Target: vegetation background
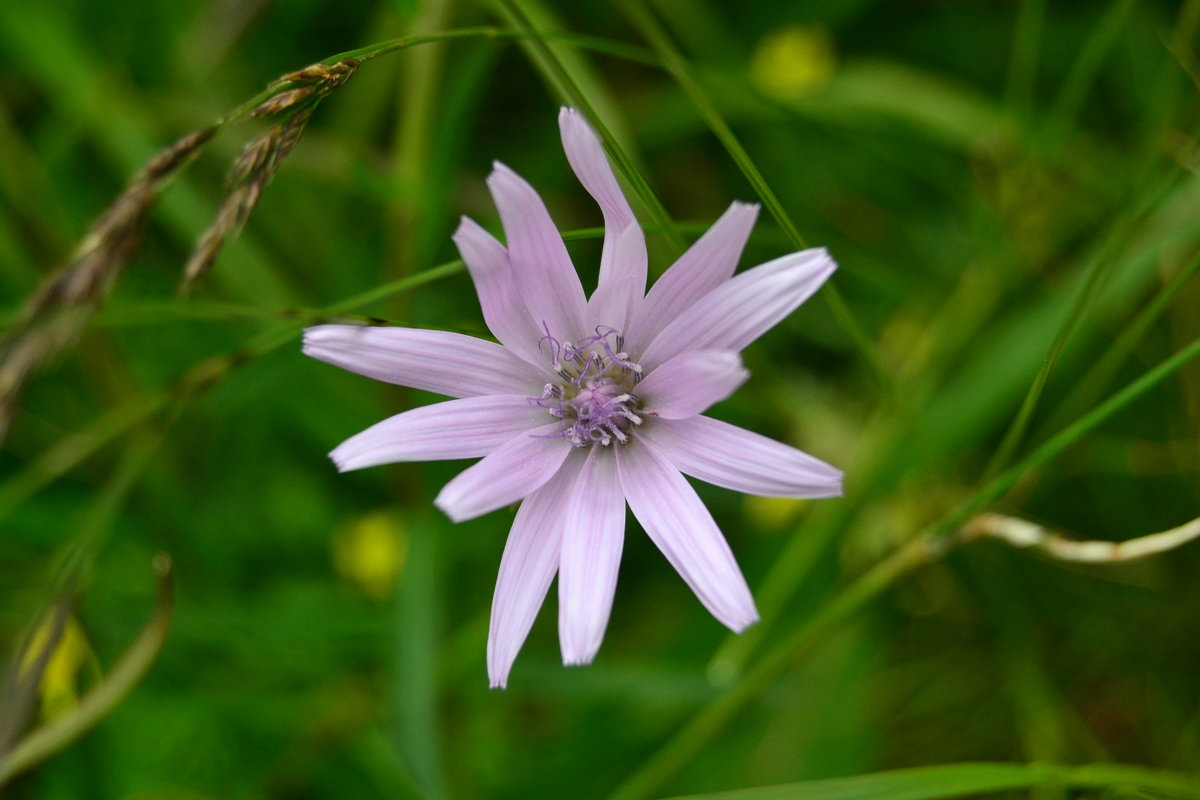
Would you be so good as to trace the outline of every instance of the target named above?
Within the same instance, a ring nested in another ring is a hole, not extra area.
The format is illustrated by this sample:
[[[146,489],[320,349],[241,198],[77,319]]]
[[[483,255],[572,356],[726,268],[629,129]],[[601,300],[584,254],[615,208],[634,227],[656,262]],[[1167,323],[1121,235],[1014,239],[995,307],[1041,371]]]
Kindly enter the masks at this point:
[[[870,775],[853,783],[803,783],[778,797],[928,797],[1003,790],[1009,795],[1196,796],[1200,745],[1200,546],[1129,564],[1068,565],[991,540],[950,547],[955,529],[978,510],[1012,514],[1085,539],[1123,540],[1179,525],[1196,516],[1200,484],[1197,244],[1200,240],[1196,0],[727,2],[422,1],[0,2],[0,314],[17,331],[21,305],[143,163],[180,136],[225,115],[283,73],[378,41],[483,25],[495,29],[372,58],[324,100],[237,239],[184,297],[180,270],[226,194],[224,175],[244,143],[273,122],[230,123],[162,195],[136,255],[75,344],[33,378],[0,454],[0,639],[19,676],[40,642],[56,639],[27,728],[59,721],[82,730],[88,690],[123,701],[92,731],[10,784],[18,798],[575,798],[668,796],[965,762],[1022,764]],[[715,414],[800,446],[847,471],[846,498],[812,503],[765,501],[699,485],[753,586],[765,619],[745,637],[731,637],[705,612],[632,522],[611,624],[596,664],[583,670],[559,666],[552,592],[504,692],[488,691],[484,662],[489,603],[510,512],[455,526],[431,508],[433,494],[463,463],[398,465],[339,476],[324,453],[371,422],[430,400],[302,357],[298,331],[308,321],[352,315],[483,333],[480,311],[448,237],[464,212],[499,230],[483,181],[494,158],[509,164],[541,190],[585,274],[595,275],[600,217],[562,157],[555,119],[562,102],[583,105],[644,176],[652,192],[637,192],[656,274],[733,200],[769,200],[742,264],[751,266],[807,244],[828,246],[842,266],[828,289],[746,352],[752,381]],[[156,553],[169,553],[177,586],[170,633],[146,677],[121,699],[115,665],[152,615]],[[1059,770],[1037,765],[1140,764],[1145,772]],[[89,555],[65,589],[62,564]],[[12,693],[0,721],[19,717]]]

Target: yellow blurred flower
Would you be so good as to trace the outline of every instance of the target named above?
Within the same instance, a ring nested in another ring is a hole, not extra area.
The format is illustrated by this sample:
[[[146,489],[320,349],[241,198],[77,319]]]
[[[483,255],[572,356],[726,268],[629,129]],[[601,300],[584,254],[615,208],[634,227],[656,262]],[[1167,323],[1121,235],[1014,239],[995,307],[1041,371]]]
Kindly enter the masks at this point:
[[[78,677],[81,669],[90,656],[90,648],[82,627],[73,616],[66,620],[60,637],[47,662],[38,688],[42,717],[48,719],[73,708],[78,704]],[[26,673],[33,668],[49,642],[54,630],[54,616],[48,613],[37,628],[21,661],[21,671]]]
[[[333,536],[333,563],[338,573],[364,594],[375,600],[385,600],[392,592],[403,568],[407,553],[407,536],[401,521],[394,512],[380,511],[363,516],[338,529]]]
[[[778,529],[793,520],[806,503],[803,499],[780,497],[766,497],[747,495],[744,499],[744,508],[747,518],[756,528],[767,529]]]
[[[764,94],[775,99],[792,100],[814,93],[827,84],[837,67],[832,37],[824,27],[793,25],[772,32],[761,39],[751,60],[750,73],[752,83]]]

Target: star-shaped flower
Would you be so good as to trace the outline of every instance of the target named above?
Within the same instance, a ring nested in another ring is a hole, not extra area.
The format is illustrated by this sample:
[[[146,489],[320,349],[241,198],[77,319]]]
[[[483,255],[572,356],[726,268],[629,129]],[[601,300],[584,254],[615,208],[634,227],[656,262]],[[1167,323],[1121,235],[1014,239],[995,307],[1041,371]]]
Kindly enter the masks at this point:
[[[305,331],[304,353],[371,378],[458,398],[398,414],[345,441],[330,454],[342,472],[392,462],[483,457],[445,486],[434,502],[455,521],[464,521],[522,500],[512,525],[495,586],[488,647],[490,685],[501,688],[556,574],[559,588],[559,636],[565,664],[589,664],[600,647],[613,601],[624,537],[626,502],[649,536],[707,609],[723,624],[739,632],[758,619],[752,596],[724,537],[684,475],[755,495],[815,498],[841,495],[841,471],[789,446],[701,414],[748,379],[738,353],[810,297],[837,267],[823,248],[794,253],[733,276],[759,207],[736,202],[648,291],[646,241],[595,134],[578,112],[564,107],[559,120],[564,148],[573,171],[603,211],[605,233],[597,290],[587,299],[561,237],[534,188],[499,162],[487,181],[507,238],[507,248],[467,217],[453,236],[476,287],[485,321],[500,344],[456,333],[395,327],[317,326]]]

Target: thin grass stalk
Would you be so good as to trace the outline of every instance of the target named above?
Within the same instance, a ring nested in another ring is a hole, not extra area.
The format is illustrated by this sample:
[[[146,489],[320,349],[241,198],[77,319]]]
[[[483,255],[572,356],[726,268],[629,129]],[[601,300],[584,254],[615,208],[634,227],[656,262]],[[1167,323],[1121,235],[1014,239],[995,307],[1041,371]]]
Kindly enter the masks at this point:
[[[528,39],[544,65],[553,84],[558,87],[565,101],[579,109],[595,129],[618,170],[630,184],[675,254],[683,252],[683,244],[675,225],[645,177],[618,142],[556,55],[546,44],[549,36],[535,29],[517,0],[496,0],[497,6],[505,12]]]
[[[991,481],[957,511],[936,527],[931,533],[938,536],[947,535],[988,504],[1000,498],[1029,472],[1043,465],[1081,437],[1124,408],[1195,359],[1200,356],[1200,340],[1196,340],[1173,355],[1056,434],[1015,465]]]
[[[962,525],[982,508],[1000,497],[1028,472],[1044,464],[1074,442],[1200,355],[1200,339],[1184,348],[1086,414],[987,485],[938,524],[931,526],[842,590],[813,617],[775,645],[741,679],[698,712],[610,796],[610,800],[640,800],[655,793],[670,776],[696,756],[728,722],[813,644],[913,569],[940,556],[963,540],[955,535]]]
[[[256,207],[266,186],[298,143],[320,102],[349,82],[361,63],[358,59],[346,58],[329,65],[318,63],[283,76],[271,85],[274,93],[247,112],[247,116],[258,118],[277,117],[279,122],[249,142],[232,165],[227,181],[227,194],[211,226],[202,235],[184,267],[182,289],[187,291],[212,267],[225,243],[237,235]]]
[[[984,471],[985,480],[995,475],[1009,462],[1023,441],[1050,375],[1067,344],[1078,329],[1101,288],[1108,268],[1119,254],[1119,246],[1131,233],[1142,214],[1152,207],[1171,186],[1173,179],[1169,176],[1153,191],[1146,193],[1140,202],[1126,213],[1122,222],[1118,223],[1090,261],[1044,360],[1022,402],[1014,419],[1005,432]]]
[[[38,691],[42,678],[55,650],[60,643],[75,604],[74,592],[52,602],[38,615],[20,638],[6,671],[0,707],[0,760],[9,752],[33,715],[36,708]],[[40,650],[30,658],[31,650],[39,632],[48,621],[49,629]]]
[[[726,724],[810,647],[910,571],[940,554],[944,550],[927,537],[920,536],[899,549],[846,587],[814,616],[776,644],[730,688],[721,693],[694,716],[610,796],[608,800],[642,800],[657,793],[671,776],[688,763],[715,737]]]
[[[665,67],[699,111],[701,116],[746,178],[794,247],[799,250],[808,247],[807,243],[754,162],[693,74],[688,63],[671,42],[669,36],[650,11],[637,0],[619,0],[620,7],[662,60]],[[892,382],[884,367],[877,349],[850,310],[838,289],[831,283],[826,283],[820,294],[838,323],[847,334],[876,383],[890,395]]]
[[[90,689],[72,711],[50,720],[18,742],[15,747],[0,759],[0,788],[15,777],[40,763],[77,740],[115,709],[137,685],[157,659],[169,632],[174,604],[174,596],[171,559],[160,553],[152,562],[158,584],[156,601],[150,620],[129,647],[117,661],[105,679]]]
[[[488,27],[478,27],[383,42],[338,55],[285,75],[211,125],[188,134],[155,156],[91,227],[67,265],[45,280],[28,300],[20,320],[0,340],[0,444],[4,439],[28,382],[52,358],[73,343],[92,314],[102,306],[110,290],[135,253],[144,224],[164,185],[181,170],[219,130],[230,124],[257,117],[279,117],[279,122],[248,145],[231,169],[229,191],[209,229],[202,234],[184,269],[184,289],[189,288],[211,267],[224,244],[243,226],[260,199],[263,188],[298,142],[317,104],[348,81],[363,61],[422,44],[468,38],[522,38],[525,34]],[[554,37],[642,63],[654,60],[639,49],[591,37]]]
[[[1025,789],[1034,790],[1033,798],[1048,796],[1036,793],[1038,789],[1055,790],[1049,797],[1067,797],[1066,789],[1094,789],[1120,796],[1124,794],[1192,798],[1200,796],[1200,785],[1188,775],[1119,764],[1062,765],[1055,763],[1013,763],[962,762],[893,770],[838,778],[827,778],[787,784],[673,798],[669,800],[847,800],[851,798],[878,800],[934,800],[981,795],[995,796],[999,793]]]
[[[197,396],[223,379],[235,369],[292,342],[304,326],[332,322],[348,322],[366,325],[390,323],[377,317],[351,315],[354,311],[380,302],[397,294],[462,273],[465,269],[464,262],[456,259],[356,294],[318,310],[284,309],[244,309],[247,317],[284,318],[290,322],[265,331],[240,348],[224,356],[200,361],[167,386],[123,404],[92,424],[61,439],[0,487],[0,522],[40,490],[64,475],[128,430],[152,418],[168,405],[188,396]],[[587,228],[562,233],[566,240],[596,239],[604,236],[603,228]]]
[[[1094,82],[1105,59],[1116,42],[1117,38],[1138,0],[1114,0],[1104,12],[1061,86],[1048,115],[1047,130],[1051,147],[1055,149],[1064,146],[1083,106],[1087,94]]]
[[[1020,518],[990,513],[977,516],[964,525],[959,535],[967,542],[983,537],[997,539],[1020,549],[1029,549],[1054,560],[1076,563],[1104,564],[1139,560],[1174,550],[1200,538],[1200,517],[1165,531],[1145,535],[1119,542],[1096,540],[1078,540],[1050,530],[1043,526]]]
[[[48,613],[53,613],[52,630],[32,670],[26,668],[25,661],[31,633],[14,655],[9,674],[15,677],[5,694],[13,700],[0,709],[0,787],[13,776],[53,752],[48,746],[61,741],[52,732],[62,727],[61,721],[51,722],[17,742],[14,738],[24,730],[36,707],[37,691],[47,664],[64,631],[67,617],[88,582],[95,559],[138,478],[151,462],[151,457],[163,437],[162,431],[142,435],[124,451],[116,469],[101,494],[91,504],[69,540],[60,547],[51,562],[50,600],[46,604],[48,611],[38,615],[39,621]]]
[[[43,280],[24,306],[18,323],[7,332],[0,344],[0,440],[1,444],[15,415],[25,386],[34,374],[52,358],[76,340],[90,316],[103,302],[136,250],[149,213],[165,184],[198,153],[217,131],[216,125],[183,136],[153,158],[93,224],[66,265]]]
[[[1005,90],[1006,103],[1018,119],[1025,120],[1029,118],[1035,92],[1040,47],[1042,42],[1045,19],[1045,0],[1022,0],[1016,17]]]
[[[1052,429],[1064,423],[1064,419],[1079,413],[1081,409],[1094,402],[1119,368],[1149,331],[1152,325],[1162,317],[1171,302],[1200,269],[1200,251],[1198,251],[1174,277],[1147,304],[1143,305],[1137,314],[1118,335],[1114,341],[1074,384],[1064,400],[1059,405],[1043,427]]]

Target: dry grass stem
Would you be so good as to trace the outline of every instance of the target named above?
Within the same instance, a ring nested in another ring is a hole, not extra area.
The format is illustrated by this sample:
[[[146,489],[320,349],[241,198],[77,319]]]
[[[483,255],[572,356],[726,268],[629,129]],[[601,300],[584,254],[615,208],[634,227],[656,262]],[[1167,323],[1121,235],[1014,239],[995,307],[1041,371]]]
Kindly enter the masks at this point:
[[[71,598],[64,598],[42,613],[24,637],[12,659],[5,680],[3,703],[0,707],[0,757],[7,753],[25,729],[36,708],[38,688],[52,656],[63,636],[72,608]],[[43,625],[47,626],[47,633],[40,640],[36,633]]]
[[[155,156],[100,216],[85,235],[68,264],[45,279],[25,304],[21,318],[0,342],[0,444],[15,414],[23,390],[33,374],[77,337],[94,311],[103,303],[112,286],[137,249],[146,220],[165,182],[182,168],[223,125],[243,117],[238,113],[212,126],[187,134]],[[244,116],[279,117],[279,122],[249,142],[230,169],[229,190],[209,228],[201,235],[184,269],[184,285],[189,288],[211,267],[225,242],[239,231],[255,208],[265,186],[299,140],[319,101],[351,79],[361,61],[348,57],[332,65],[316,64],[283,76],[268,86],[269,95]]]
[[[216,125],[186,135],[155,156],[93,224],[66,265],[43,280],[24,306],[20,319],[0,343],[0,443],[13,419],[23,390],[33,373],[76,338],[96,308],[100,306],[113,284],[136,251],[147,216],[164,184],[217,132]]]
[[[277,91],[250,111],[250,117],[279,117],[280,121],[248,144],[231,168],[228,181],[228,192],[209,228],[201,235],[183,271],[183,290],[189,289],[211,268],[225,243],[236,236],[255,208],[266,185],[298,142],[318,103],[348,81],[360,63],[357,59],[348,58],[329,66],[319,63],[281,77],[268,88]]]
[[[1092,541],[1073,540],[1034,523],[1022,519],[989,513],[977,516],[960,530],[964,541],[987,537],[999,539],[1019,548],[1035,550],[1053,559],[1077,563],[1107,563],[1131,561],[1167,552],[1200,538],[1200,518],[1163,532],[1155,533],[1122,542]]]

